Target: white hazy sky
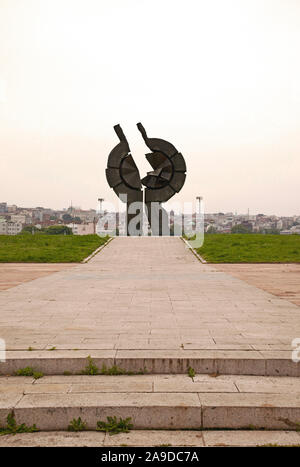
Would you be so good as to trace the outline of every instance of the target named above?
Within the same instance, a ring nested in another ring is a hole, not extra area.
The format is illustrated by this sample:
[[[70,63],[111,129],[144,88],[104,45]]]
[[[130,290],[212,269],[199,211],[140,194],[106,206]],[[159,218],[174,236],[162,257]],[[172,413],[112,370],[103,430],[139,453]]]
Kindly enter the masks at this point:
[[[44,206],[62,208],[72,203],[86,208],[96,207],[99,195],[111,202],[118,200],[107,184],[105,174],[108,153],[118,142],[112,126],[121,123],[142,176],[150,169],[144,155],[148,151],[135,125],[141,120],[150,136],[170,140],[184,154],[187,164],[187,183],[174,201],[189,201],[199,195],[204,196],[206,211],[262,212],[283,215],[299,214],[300,132],[300,0],[5,0],[0,0],[0,200],[24,206]]]

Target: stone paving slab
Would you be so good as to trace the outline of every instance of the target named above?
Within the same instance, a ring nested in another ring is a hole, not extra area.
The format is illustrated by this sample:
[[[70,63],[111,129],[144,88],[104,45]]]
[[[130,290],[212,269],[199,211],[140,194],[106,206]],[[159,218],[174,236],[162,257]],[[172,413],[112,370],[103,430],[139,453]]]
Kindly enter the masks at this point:
[[[1,263],[0,268],[0,291],[5,290],[23,283],[63,270],[69,269],[75,266],[74,264],[68,263],[57,263],[53,264],[47,263]]]
[[[244,428],[249,427],[284,430],[297,428],[300,420],[300,379],[289,377],[265,377],[230,375],[215,376],[199,375],[192,379],[186,375],[89,376],[79,375],[77,376],[49,376],[34,380],[29,376],[27,384],[21,376],[19,386],[15,376],[10,384],[7,377],[0,377],[0,423],[4,425],[7,414],[13,409],[18,423],[36,424],[40,430],[65,430],[72,419],[80,417],[86,421],[89,429],[95,429],[98,420],[105,420],[107,416],[131,417],[135,428],[140,429],[154,429]]]
[[[250,447],[274,445],[281,446],[300,446],[300,435],[298,432],[284,431],[248,431],[244,430],[236,431],[220,431],[222,430],[215,431],[211,430],[202,432],[204,440],[205,446],[233,447]]]
[[[285,299],[299,306],[300,304],[300,264],[217,264],[213,266],[218,270],[232,275],[277,296]]]
[[[258,376],[232,375],[195,375],[194,379],[186,375],[177,374],[171,375],[157,375],[149,374],[147,375],[116,375],[112,376],[104,375],[63,375],[47,376],[37,379],[30,377],[10,377],[0,376],[0,392],[13,391],[18,388],[21,395],[25,390],[29,391],[29,386],[36,388],[36,391],[41,393],[46,392],[45,387],[55,386],[60,387],[68,386],[70,390],[67,392],[87,392],[85,388],[89,389],[89,392],[101,392],[187,392],[195,393],[202,392],[260,393],[285,394],[296,393],[300,394],[300,378],[288,377]],[[84,391],[79,391],[80,387]]]
[[[51,431],[49,432],[23,433],[21,434],[0,436],[0,447],[99,447],[104,445],[105,435],[104,433],[95,431],[79,432],[74,433],[65,431]]]
[[[60,431],[29,433],[18,434],[14,436],[6,435],[0,437],[0,447],[72,447],[135,446],[149,447],[152,446],[183,446],[208,447],[212,446],[219,447],[232,447],[236,446],[247,447],[263,446],[267,445],[288,446],[300,446],[300,433],[291,431],[220,431],[194,431],[138,430],[134,430],[128,433],[122,433],[112,436],[101,432],[89,431],[76,433]]]
[[[87,264],[76,265],[71,268],[25,283],[0,293],[0,337],[6,341],[8,358],[7,364],[0,363],[0,373],[10,373],[10,369],[33,363],[38,366],[48,364],[49,374],[53,374],[64,366],[66,371],[78,371],[79,360],[89,354],[98,358],[98,363],[125,365],[127,369],[141,369],[144,365],[152,372],[185,372],[189,365],[194,365],[197,372],[205,372],[263,374],[300,375],[300,365],[291,362],[292,340],[300,335],[299,307],[223,272],[210,265],[200,263],[179,238],[134,238],[118,237],[111,242]],[[35,352],[26,352],[30,346]]]
[[[36,424],[41,430],[54,430],[65,429],[73,418],[81,417],[86,422],[89,429],[95,429],[98,420],[106,421],[107,416],[114,416],[124,418],[131,417],[135,428],[140,429],[154,428],[158,429],[187,428],[193,428],[201,426],[201,409],[197,394],[187,393],[102,393],[92,392],[94,393],[66,394],[28,394],[23,396],[22,400],[18,402],[14,409],[17,422],[22,424],[25,420],[28,425]]]

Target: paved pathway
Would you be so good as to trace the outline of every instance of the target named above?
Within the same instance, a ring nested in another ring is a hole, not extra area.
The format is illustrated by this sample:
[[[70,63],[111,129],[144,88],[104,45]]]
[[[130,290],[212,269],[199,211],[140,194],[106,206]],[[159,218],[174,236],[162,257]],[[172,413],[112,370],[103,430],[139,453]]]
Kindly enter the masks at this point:
[[[22,283],[26,282],[63,270],[69,269],[75,266],[75,264],[69,263],[0,263],[0,291],[14,287]]]
[[[194,446],[203,447],[208,446],[225,447],[229,446],[240,447],[250,447],[275,445],[278,446],[300,446],[300,434],[292,431],[248,431],[244,430],[240,431],[224,431],[220,430],[216,431],[189,431],[139,430],[127,433],[123,433],[112,436],[107,433],[88,431],[75,433],[62,431],[56,432],[42,432],[0,436],[0,447],[42,447],[82,447],[143,446],[172,446],[190,446]]]
[[[300,306],[300,263],[287,264],[280,264],[276,263],[268,264],[248,264],[241,263],[243,264],[217,264],[213,266],[218,270],[228,273],[253,285],[271,293],[278,297],[284,298],[289,301],[299,306]]]
[[[54,346],[58,349],[193,349],[224,350],[283,351],[290,352],[292,339],[300,336],[299,307],[218,270],[211,266],[201,264],[186,248],[184,243],[178,238],[120,238],[115,239],[88,263],[22,284],[0,293],[0,338],[5,338],[9,350],[27,349],[30,345],[36,349],[44,349]]]

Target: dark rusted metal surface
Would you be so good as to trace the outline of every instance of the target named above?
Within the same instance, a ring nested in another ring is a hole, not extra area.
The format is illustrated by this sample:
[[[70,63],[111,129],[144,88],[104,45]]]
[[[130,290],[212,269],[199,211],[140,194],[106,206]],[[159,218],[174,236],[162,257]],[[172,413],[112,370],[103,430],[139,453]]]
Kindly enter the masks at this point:
[[[118,197],[124,201],[124,195],[127,195],[127,224],[134,215],[128,213],[130,206],[133,202],[143,203],[143,194],[142,185],[145,185],[145,197],[146,211],[150,227],[154,235],[163,235],[166,230],[165,225],[167,217],[166,212],[160,204],[169,200],[174,194],[179,192],[185,183],[186,173],[186,166],[184,158],[170,142],[157,138],[148,138],[146,131],[142,124],[138,122],[137,126],[147,146],[152,152],[145,155],[153,170],[148,172],[146,176],[141,180],[139,172],[130,152],[129,145],[120,125],[113,126],[120,141],[118,145],[109,153],[106,175],[109,186],[113,188]],[[159,203],[158,207],[151,206],[151,203]],[[153,218],[158,225],[153,226]],[[142,222],[139,227],[142,228]]]

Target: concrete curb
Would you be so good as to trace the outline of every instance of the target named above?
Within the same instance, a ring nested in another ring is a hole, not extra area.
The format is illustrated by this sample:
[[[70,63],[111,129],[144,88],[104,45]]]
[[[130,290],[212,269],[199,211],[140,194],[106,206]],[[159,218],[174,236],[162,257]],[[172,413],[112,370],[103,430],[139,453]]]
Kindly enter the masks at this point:
[[[33,351],[27,352],[13,351],[8,354],[5,363],[0,363],[0,375],[12,375],[17,371],[28,366],[47,375],[63,375],[66,371],[72,374],[80,374],[88,363],[87,356],[91,355],[94,364],[101,370],[104,364],[108,369],[115,365],[127,372],[151,374],[187,374],[189,366],[193,368],[197,374],[247,375],[264,376],[281,376],[300,377],[300,364],[293,362],[290,358],[272,357],[268,358],[251,351],[238,355],[242,352],[194,351],[173,352],[163,351],[150,354],[149,350],[141,351],[122,351],[114,350],[58,351]]]
[[[98,248],[90,255],[88,257],[81,261],[81,264],[84,264],[88,262],[97,254],[106,246],[113,240],[113,237],[110,237],[106,243]]]
[[[188,242],[187,240],[182,237],[180,237],[187,246],[188,249],[191,250],[191,251],[197,258],[201,263],[206,264],[207,264],[207,261],[200,256],[196,251]]]

